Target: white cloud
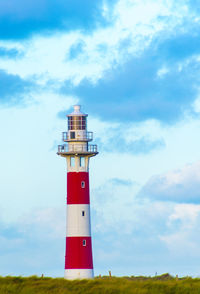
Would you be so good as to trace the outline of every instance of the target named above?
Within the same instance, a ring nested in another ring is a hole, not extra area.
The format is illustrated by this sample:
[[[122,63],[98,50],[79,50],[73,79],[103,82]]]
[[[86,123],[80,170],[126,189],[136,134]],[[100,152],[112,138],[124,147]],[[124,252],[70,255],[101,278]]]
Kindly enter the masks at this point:
[[[157,73],[158,78],[162,78],[164,76],[169,72],[169,69],[167,67],[163,67],[159,69]]]
[[[163,234],[160,234],[160,239],[165,243],[171,254],[174,254],[180,257],[186,256],[191,257],[196,257],[200,255],[199,246],[200,239],[199,236],[200,228],[199,230],[200,224],[200,205],[188,204],[176,204],[173,211],[168,217],[167,225],[169,230]]]
[[[63,276],[65,241],[65,209],[59,207],[50,208],[30,210],[14,222],[6,223],[0,223],[0,242],[1,240],[0,251],[1,260],[0,267],[0,271],[1,275],[20,275],[24,276],[36,274],[41,276],[42,272],[46,276]]]
[[[59,239],[63,238],[63,240],[66,236],[65,232],[66,230],[66,208],[64,204],[60,207],[48,207],[48,204],[45,208],[41,209],[30,210],[29,212],[21,215],[18,220],[18,227],[20,232],[22,232],[27,235],[31,238],[33,231],[41,239],[45,231],[45,238],[52,239]]]
[[[198,219],[200,212],[200,205],[190,204],[177,204],[174,208],[174,209],[173,213],[169,216],[169,227],[171,224],[172,226],[174,221],[180,220],[182,224],[183,229],[189,229],[194,226]]]
[[[95,195],[92,212],[94,238],[96,238],[94,251],[98,269],[107,267],[111,267],[114,273],[119,275],[128,274],[154,274],[156,270],[158,273],[169,272],[172,274],[187,275],[185,274],[197,275],[196,257],[200,255],[199,247],[200,215],[200,205],[192,204],[178,204],[170,202],[144,201],[133,196],[134,189],[129,185],[124,189],[111,181],[92,192],[92,196]],[[102,260],[105,262],[103,267]]]
[[[62,82],[67,79],[71,80],[75,84],[79,83],[83,78],[88,78],[94,82],[102,77],[104,71],[118,64],[122,64],[126,61],[130,54],[135,55],[141,54],[155,36],[161,32],[167,30],[168,34],[173,33],[175,27],[183,21],[187,12],[182,3],[177,7],[174,1],[144,1],[119,1],[114,8],[112,17],[113,21],[112,25],[104,28],[100,28],[91,34],[84,34],[79,31],[75,31],[68,33],[57,33],[51,36],[43,37],[36,35],[32,38],[28,40],[17,42],[10,42],[2,41],[1,46],[8,48],[16,48],[25,54],[16,59],[0,58],[0,67],[9,73],[18,75],[23,78],[34,78],[37,83],[41,84],[45,83],[49,80],[54,80],[58,83]],[[77,58],[71,60],[67,59],[67,55],[71,47],[78,42],[84,42],[84,48]],[[123,47],[123,42],[129,40],[129,44]],[[109,13],[104,8],[104,13]],[[100,49],[102,45],[104,50]]]
[[[146,185],[143,187],[139,194],[143,197],[148,197],[152,199],[155,199],[163,201],[186,202],[195,203],[199,203],[200,199],[200,193],[199,195],[200,185],[200,161],[190,164],[189,164],[178,170],[175,170],[162,175],[154,176],[150,178]]]
[[[153,203],[142,199],[138,199],[134,196],[138,190],[138,184],[130,181],[126,183],[127,178],[123,181],[118,180],[114,182],[112,179],[107,181],[102,185],[98,187],[92,191],[92,208],[95,213],[94,220],[95,218],[95,230],[104,232],[114,230],[119,233],[121,231],[125,232],[128,234],[137,234],[138,229],[144,232],[149,231],[149,227],[153,227],[158,218],[160,219],[160,225],[161,223],[161,218],[164,221],[169,213],[171,213],[173,205],[169,204],[168,206],[161,202],[155,202]]]

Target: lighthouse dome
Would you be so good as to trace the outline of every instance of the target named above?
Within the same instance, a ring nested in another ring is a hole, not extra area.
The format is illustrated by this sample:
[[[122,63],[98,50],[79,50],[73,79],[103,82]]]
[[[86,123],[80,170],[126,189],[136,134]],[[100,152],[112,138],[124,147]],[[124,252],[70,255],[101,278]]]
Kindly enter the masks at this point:
[[[72,113],[66,116],[69,116],[67,117],[72,116],[88,116],[88,115],[82,112],[81,111],[81,105],[74,105],[74,109]]]

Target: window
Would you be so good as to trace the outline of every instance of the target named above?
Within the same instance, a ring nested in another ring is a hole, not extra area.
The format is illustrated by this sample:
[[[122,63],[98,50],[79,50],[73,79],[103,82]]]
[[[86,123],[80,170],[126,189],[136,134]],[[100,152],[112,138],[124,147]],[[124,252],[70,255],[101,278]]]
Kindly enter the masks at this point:
[[[75,139],[75,132],[70,132],[70,139]]]
[[[86,246],[86,240],[83,240],[82,244],[83,242],[83,246]]]
[[[86,130],[86,117],[82,117],[81,128],[82,130]]]
[[[82,211],[82,216],[85,216],[85,211]]]
[[[83,167],[85,166],[85,157],[80,157],[80,166]]]
[[[68,119],[68,130],[86,130],[86,126],[87,124],[86,120],[86,116],[69,116]]]
[[[83,180],[81,183],[81,188],[85,188],[85,182]]]
[[[75,167],[75,157],[73,156],[71,157],[70,158],[70,165],[71,167]]]

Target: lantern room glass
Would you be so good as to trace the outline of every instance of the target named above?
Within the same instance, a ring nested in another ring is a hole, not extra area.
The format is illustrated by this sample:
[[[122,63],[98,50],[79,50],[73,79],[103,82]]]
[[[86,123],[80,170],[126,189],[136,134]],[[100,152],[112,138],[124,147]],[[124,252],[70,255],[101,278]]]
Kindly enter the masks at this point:
[[[86,130],[86,117],[84,116],[69,116],[68,119],[68,130]]]

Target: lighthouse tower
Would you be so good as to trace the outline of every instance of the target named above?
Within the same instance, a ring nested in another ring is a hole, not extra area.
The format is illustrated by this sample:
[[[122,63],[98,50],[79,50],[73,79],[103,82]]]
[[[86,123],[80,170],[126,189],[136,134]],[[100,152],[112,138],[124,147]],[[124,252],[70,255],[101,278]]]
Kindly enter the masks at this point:
[[[92,145],[87,143],[93,140],[93,133],[87,131],[87,114],[82,113],[79,105],[75,105],[74,110],[71,114],[67,115],[68,119],[68,132],[63,132],[63,141],[68,143],[63,145],[59,145],[57,154],[66,158],[67,164],[67,221],[66,244],[65,267],[65,279],[72,279],[93,278],[93,269],[92,246],[91,235],[90,212],[89,180],[89,158],[98,154],[97,149],[97,145]]]

